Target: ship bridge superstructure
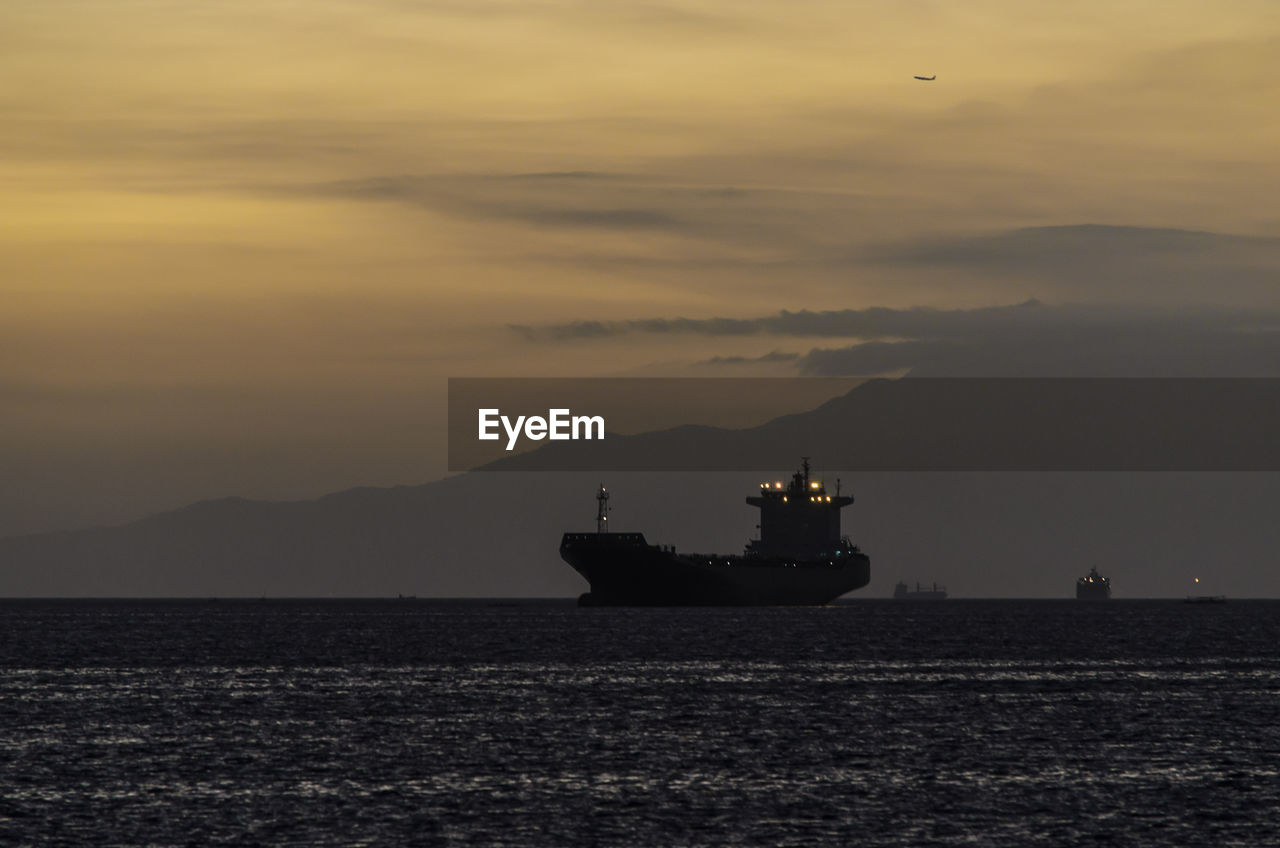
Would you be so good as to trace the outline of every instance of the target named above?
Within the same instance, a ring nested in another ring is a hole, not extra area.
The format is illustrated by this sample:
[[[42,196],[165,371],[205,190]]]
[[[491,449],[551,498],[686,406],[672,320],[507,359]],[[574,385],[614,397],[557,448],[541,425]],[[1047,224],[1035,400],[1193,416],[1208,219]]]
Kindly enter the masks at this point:
[[[760,509],[759,538],[751,541],[746,550],[747,555],[816,557],[853,547],[841,534],[840,510],[854,502],[854,497],[840,494],[838,480],[835,494],[828,493],[822,480],[811,477],[809,462],[805,456],[800,469],[788,481],[762,482],[759,494],[745,498],[747,503]]]

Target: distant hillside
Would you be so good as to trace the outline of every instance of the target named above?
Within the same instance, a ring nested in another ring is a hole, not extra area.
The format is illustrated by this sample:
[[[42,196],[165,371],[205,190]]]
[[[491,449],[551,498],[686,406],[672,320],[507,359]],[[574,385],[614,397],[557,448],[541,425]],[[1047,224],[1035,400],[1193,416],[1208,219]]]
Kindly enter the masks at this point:
[[[800,454],[818,457],[829,467],[867,471],[1280,471],[1280,451],[1275,450],[1275,433],[1280,431],[1280,379],[1156,379],[912,378],[896,380],[873,379],[813,410],[782,416],[756,427],[732,430],[695,425],[595,441],[547,443],[537,450],[500,459],[484,467],[496,469],[586,470],[693,470],[724,471],[788,468]]]
[[[0,540],[0,593],[7,595],[177,596],[341,596],[419,594],[572,595],[574,582],[555,565],[559,523],[551,501],[529,497],[519,510],[510,509],[510,493],[493,497],[484,480],[451,478],[422,486],[351,490],[311,501],[271,502],[235,498],[203,502],[119,527],[36,535]],[[497,558],[521,562],[521,568],[504,571],[501,585],[474,564]],[[483,516],[485,510],[501,505],[506,514]]]
[[[729,433],[708,428],[685,428],[621,440],[664,455],[684,455],[693,463],[723,449],[760,449],[767,472],[697,473],[482,471],[417,486],[355,489],[308,501],[272,502],[229,499],[203,502],[121,526],[0,539],[0,596],[375,596],[574,597],[586,584],[557,557],[560,532],[593,528],[594,488],[603,478],[614,492],[616,530],[642,530],[652,542],[673,543],[683,550],[739,551],[755,531],[756,515],[742,501],[763,479],[779,479],[794,468],[801,454],[810,455],[830,486],[838,475],[859,500],[845,514],[845,528],[872,557],[872,584],[859,595],[886,597],[897,579],[944,582],[955,596],[1069,597],[1075,577],[1095,562],[1114,579],[1117,597],[1186,595],[1196,575],[1205,579],[1198,593],[1280,597],[1280,575],[1273,566],[1280,535],[1274,512],[1280,501],[1280,474],[892,473],[836,471],[828,457],[866,449],[877,429],[890,440],[898,435],[875,419],[858,397],[866,385],[811,412],[783,417],[760,428]],[[533,454],[508,461],[512,467],[547,459]]]

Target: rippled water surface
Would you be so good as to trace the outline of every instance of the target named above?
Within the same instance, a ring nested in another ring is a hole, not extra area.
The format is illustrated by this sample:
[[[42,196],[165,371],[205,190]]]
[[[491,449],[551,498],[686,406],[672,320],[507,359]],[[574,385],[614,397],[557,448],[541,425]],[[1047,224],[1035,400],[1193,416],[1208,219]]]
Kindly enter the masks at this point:
[[[1280,845],[1280,601],[1197,605],[1151,601],[949,601],[928,605],[865,599],[825,609],[578,610],[571,602],[397,601],[0,601],[0,844],[375,844],[556,846],[567,845]]]

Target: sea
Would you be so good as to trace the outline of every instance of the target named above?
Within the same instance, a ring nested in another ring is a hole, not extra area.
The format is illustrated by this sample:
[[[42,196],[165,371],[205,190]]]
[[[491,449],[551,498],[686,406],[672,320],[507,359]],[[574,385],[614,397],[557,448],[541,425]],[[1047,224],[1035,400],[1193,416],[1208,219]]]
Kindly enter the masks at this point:
[[[1280,846],[1280,600],[1189,604],[1176,600],[948,600],[934,603],[859,599],[819,608],[711,609],[581,609],[570,600],[12,600],[0,601],[0,845],[849,846],[991,845]]]

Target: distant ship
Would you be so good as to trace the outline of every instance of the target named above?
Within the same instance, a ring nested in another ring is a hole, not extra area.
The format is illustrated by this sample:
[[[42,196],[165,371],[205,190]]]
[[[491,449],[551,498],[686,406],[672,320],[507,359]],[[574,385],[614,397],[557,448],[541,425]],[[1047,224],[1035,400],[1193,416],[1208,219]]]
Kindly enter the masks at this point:
[[[1226,603],[1226,597],[1222,595],[1196,595],[1194,596],[1188,595],[1185,600],[1186,603],[1208,604],[1221,603]],[[1197,576],[1194,580],[1197,585],[1201,582]]]
[[[597,532],[563,534],[560,556],[589,582],[591,591],[578,598],[581,606],[754,606],[827,604],[847,592],[866,586],[870,579],[870,559],[840,531],[840,510],[855,500],[838,492],[829,496],[822,481],[811,479],[808,457],[789,482],[761,483],[759,495],[745,498],[747,503],[760,509],[760,538],[750,541],[742,555],[679,553],[671,546],[648,545],[642,533],[614,533],[608,531],[609,494],[602,484],[597,494]]]
[[[932,584],[931,588],[922,588],[917,581],[914,591],[904,582],[898,582],[895,587],[893,598],[900,600],[941,600],[947,597],[946,587],[938,587],[936,583]]]
[[[1076,586],[1076,598],[1082,600],[1105,600],[1111,598],[1111,586],[1109,578],[1099,574],[1095,565],[1086,576],[1078,578]]]

